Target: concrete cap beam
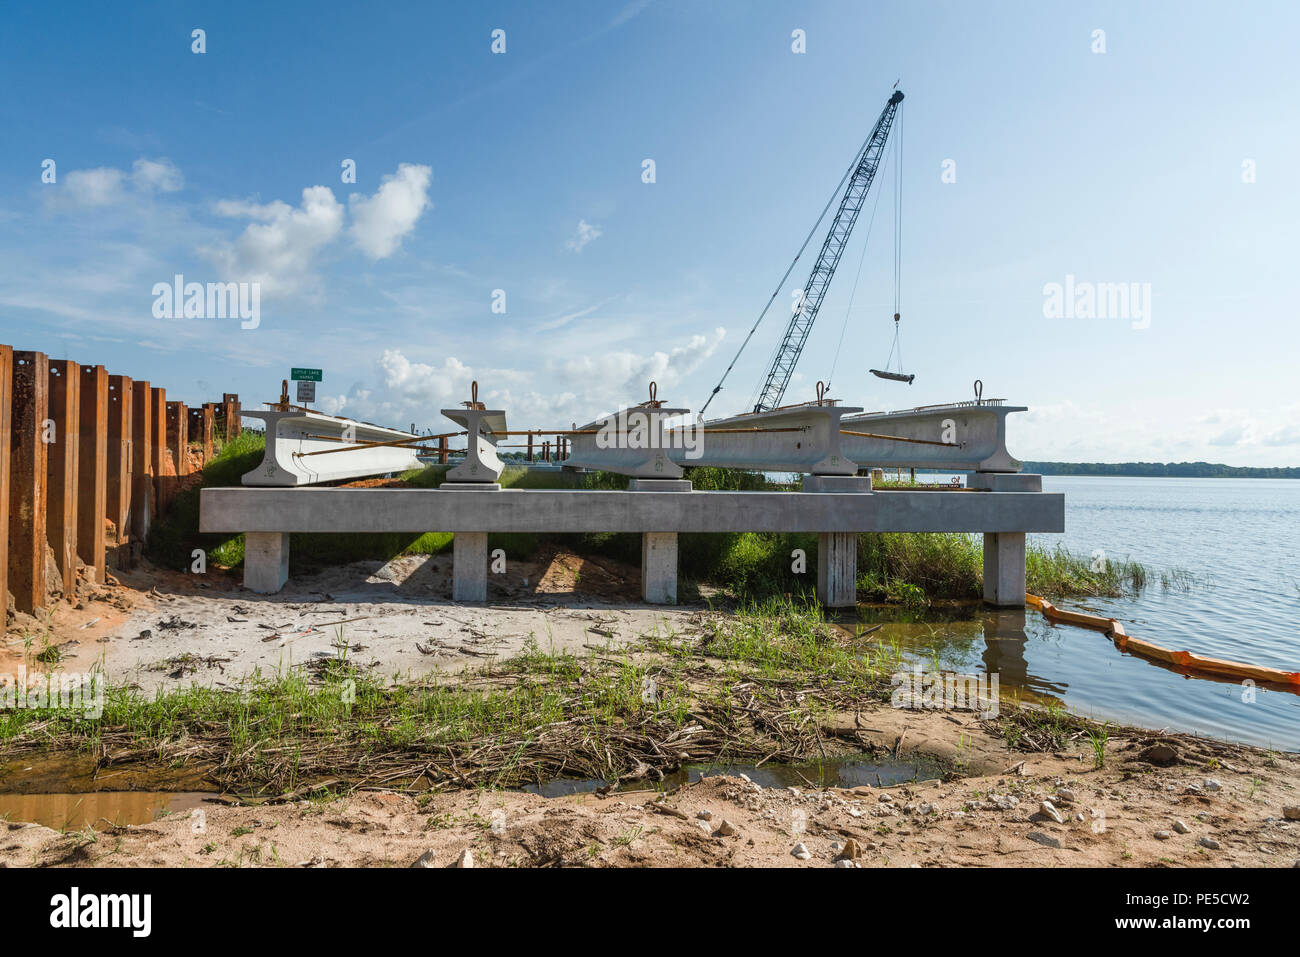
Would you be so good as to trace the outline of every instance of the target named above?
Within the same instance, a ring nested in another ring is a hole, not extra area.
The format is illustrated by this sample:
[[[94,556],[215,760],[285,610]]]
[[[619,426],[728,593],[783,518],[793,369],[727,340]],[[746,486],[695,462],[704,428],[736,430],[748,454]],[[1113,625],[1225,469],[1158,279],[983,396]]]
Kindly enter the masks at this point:
[[[201,532],[275,531],[280,532],[423,532],[428,530],[479,532],[670,532],[824,532],[829,529],[846,532],[1060,532],[1064,530],[1064,497],[1061,493],[942,491],[903,491],[815,494],[800,492],[689,492],[553,490],[505,490],[487,495],[469,490],[304,488],[294,489],[212,488],[201,490]]]

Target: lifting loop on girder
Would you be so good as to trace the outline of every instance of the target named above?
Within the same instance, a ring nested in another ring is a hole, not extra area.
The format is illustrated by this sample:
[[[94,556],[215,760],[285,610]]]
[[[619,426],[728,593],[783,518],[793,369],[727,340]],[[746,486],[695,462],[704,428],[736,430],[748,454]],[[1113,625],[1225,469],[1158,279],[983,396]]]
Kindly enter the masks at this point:
[[[471,382],[471,400],[460,403],[467,409],[485,411],[486,406],[478,401],[478,384],[476,379]]]
[[[982,405],[982,397],[983,385],[982,380],[976,379],[974,382],[974,388],[976,405]]]
[[[657,400],[657,383],[652,380],[649,384],[649,399],[645,402],[636,407],[641,408],[647,408],[656,409],[661,408],[666,400]]]

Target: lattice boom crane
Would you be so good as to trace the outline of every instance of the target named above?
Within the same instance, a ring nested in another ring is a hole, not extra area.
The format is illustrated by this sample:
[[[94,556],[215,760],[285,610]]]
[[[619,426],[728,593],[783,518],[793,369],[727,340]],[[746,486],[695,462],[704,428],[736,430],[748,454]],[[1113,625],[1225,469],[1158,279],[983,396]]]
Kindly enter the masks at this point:
[[[814,322],[829,285],[849,240],[851,232],[883,158],[886,142],[898,108],[905,95],[896,90],[891,96],[856,161],[839,206],[804,289],[800,304],[793,314],[769,370],[753,411],[762,412],[779,406]]]

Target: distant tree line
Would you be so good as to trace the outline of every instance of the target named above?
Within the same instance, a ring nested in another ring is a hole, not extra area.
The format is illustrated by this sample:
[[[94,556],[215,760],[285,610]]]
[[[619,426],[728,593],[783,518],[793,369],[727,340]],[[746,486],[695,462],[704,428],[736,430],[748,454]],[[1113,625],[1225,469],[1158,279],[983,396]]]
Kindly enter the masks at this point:
[[[1034,462],[1026,461],[1023,465],[1023,471],[1048,475],[1084,475],[1150,477],[1211,477],[1300,479],[1300,467],[1235,467],[1222,464],[1202,462],[1162,463],[1154,462],[1096,463]]]

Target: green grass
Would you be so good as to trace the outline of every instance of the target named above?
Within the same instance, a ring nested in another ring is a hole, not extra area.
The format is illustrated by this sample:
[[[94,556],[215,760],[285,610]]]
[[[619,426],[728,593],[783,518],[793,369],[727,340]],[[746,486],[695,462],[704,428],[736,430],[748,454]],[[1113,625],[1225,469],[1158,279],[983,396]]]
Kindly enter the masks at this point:
[[[1111,597],[1140,592],[1147,586],[1147,569],[1138,562],[1107,560],[1100,569],[1094,568],[1092,560],[1072,553],[1061,547],[1049,549],[1030,545],[1026,554],[1027,576],[1027,591],[1049,597],[1089,596],[1098,597]]]
[[[234,566],[243,562],[243,535],[216,534],[200,535],[198,529],[200,487],[239,486],[242,475],[255,468],[261,461],[265,445],[264,433],[245,430],[232,441],[223,445],[202,471],[202,483],[180,493],[167,513],[152,525],[147,545],[147,554],[151,562],[161,567],[180,570],[190,569],[193,548],[201,548],[206,552],[208,564]]]
[[[982,545],[975,536],[957,533],[882,533],[860,535],[858,541],[858,585],[860,597],[916,605],[935,599],[974,598],[982,594]]]

